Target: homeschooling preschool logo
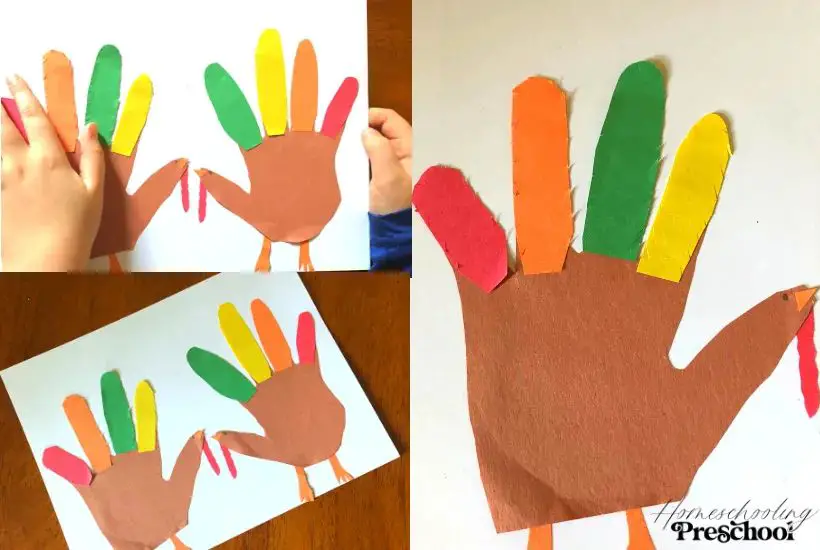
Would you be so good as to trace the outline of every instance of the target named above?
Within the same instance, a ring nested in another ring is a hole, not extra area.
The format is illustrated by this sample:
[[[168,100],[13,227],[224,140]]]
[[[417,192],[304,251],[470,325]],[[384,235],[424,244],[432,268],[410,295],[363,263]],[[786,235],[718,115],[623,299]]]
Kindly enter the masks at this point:
[[[682,501],[676,504],[668,503],[658,512],[647,514],[655,517],[655,524],[665,517],[664,529],[668,528],[677,534],[676,541],[711,541],[721,543],[733,541],[794,541],[798,529],[807,521],[813,518],[819,511],[811,508],[795,509],[788,504],[787,498],[774,507],[755,507],[749,499],[739,507],[706,509],[699,507],[685,508]],[[702,522],[713,522],[707,525]]]

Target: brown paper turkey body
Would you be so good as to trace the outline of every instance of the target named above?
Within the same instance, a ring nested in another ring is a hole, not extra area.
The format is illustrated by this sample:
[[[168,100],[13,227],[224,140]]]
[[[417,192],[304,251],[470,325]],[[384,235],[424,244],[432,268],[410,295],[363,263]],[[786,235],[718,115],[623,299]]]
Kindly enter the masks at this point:
[[[226,133],[240,147],[248,172],[250,187],[248,192],[220,175],[205,169],[197,170],[202,184],[221,205],[252,226],[263,235],[263,247],[256,266],[257,271],[270,271],[270,242],[284,242],[300,245],[299,270],[313,271],[308,243],[319,234],[335,214],[342,200],[336,172],[336,154],[346,122],[358,93],[358,81],[350,76],[344,80],[328,106],[320,129],[316,129],[318,101],[318,70],[316,56],[311,41],[305,40],[299,44],[295,57],[289,106],[281,39],[277,31],[270,29],[261,34],[256,51],[256,70],[258,99],[265,135],[261,134],[255,116],[239,86],[221,65],[214,63],[205,70],[205,85],[217,116]]]
[[[261,426],[263,434],[222,431],[214,436],[228,453],[233,451],[246,456],[285,463],[296,467],[300,499],[304,501],[313,500],[313,493],[306,476],[306,467],[328,460],[339,483],[353,479],[341,465],[336,454],[341,445],[345,426],[345,408],[332,393],[322,378],[316,348],[314,319],[308,311],[299,316],[297,334],[298,363],[294,363],[289,345],[271,311],[260,299],[252,301],[251,311],[259,342],[232,303],[224,303],[219,309],[220,328],[243,369],[251,376],[253,383],[222,357],[197,347],[191,348],[187,355],[188,363],[195,372],[217,392],[242,404]]]
[[[563,91],[548,78],[529,78],[513,94],[513,190],[520,269],[508,274],[505,233],[457,169],[439,166],[426,170],[414,189],[414,204],[455,270],[462,306],[466,347],[469,406],[481,476],[497,531],[531,528],[531,548],[551,548],[551,523],[626,510],[632,548],[653,548],[640,508],[683,498],[695,474],[750,395],[771,374],[809,310],[814,290],[802,288],[776,293],[724,328],[683,370],[676,369],[667,358],[688,296],[701,237],[715,207],[730,153],[728,130],[719,115],[706,115],[692,129],[678,151],[660,208],[645,244],[641,245],[651,206],[660,152],[665,94],[659,69],[648,61],[628,66],[618,82],[597,148],[585,225],[583,254],[570,249],[573,229],[570,193],[567,110]]]

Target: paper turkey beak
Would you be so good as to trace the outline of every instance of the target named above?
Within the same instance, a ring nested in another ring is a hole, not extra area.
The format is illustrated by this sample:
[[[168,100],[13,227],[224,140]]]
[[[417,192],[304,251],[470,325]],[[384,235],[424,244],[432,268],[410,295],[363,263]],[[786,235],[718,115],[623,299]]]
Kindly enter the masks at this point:
[[[794,294],[798,311],[802,311],[805,306],[810,303],[814,303],[814,296],[818,289],[817,287],[813,288],[810,288],[799,290],[794,291]]]

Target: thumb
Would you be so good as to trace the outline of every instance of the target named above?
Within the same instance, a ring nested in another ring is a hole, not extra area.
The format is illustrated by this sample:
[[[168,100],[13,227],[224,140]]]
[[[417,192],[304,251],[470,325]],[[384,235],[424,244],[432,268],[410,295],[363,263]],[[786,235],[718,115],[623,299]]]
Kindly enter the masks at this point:
[[[278,448],[269,438],[261,436],[257,434],[228,431],[223,431],[215,434],[214,437],[221,445],[241,455],[267,460],[278,461],[280,457]]]
[[[173,498],[178,502],[185,504],[185,509],[189,508],[195,481],[201,462],[204,435],[203,431],[198,431],[189,438],[179,455],[173,469],[169,482],[172,492]]]
[[[79,137],[81,155],[79,163],[79,169],[81,178],[88,191],[93,194],[101,192],[105,176],[105,159],[103,150],[98,138],[98,132],[96,124],[92,123],[84,128]]]
[[[377,180],[380,175],[389,174],[396,170],[401,168],[398,158],[389,140],[373,128],[366,128],[362,135],[362,142],[371,163],[373,178]]]

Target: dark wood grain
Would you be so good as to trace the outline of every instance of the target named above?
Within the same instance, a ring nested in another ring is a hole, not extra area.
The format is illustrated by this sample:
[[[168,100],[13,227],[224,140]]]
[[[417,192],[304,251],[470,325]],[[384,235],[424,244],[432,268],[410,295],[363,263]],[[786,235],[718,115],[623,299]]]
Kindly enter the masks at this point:
[[[412,69],[411,28],[412,0],[368,0],[368,21],[369,33],[368,37],[369,53],[369,101],[371,106],[393,109],[408,121],[412,122]]]
[[[355,273],[315,273],[302,277],[320,312],[401,453],[402,458],[263,525],[223,545],[222,549],[409,549],[409,279],[406,275]],[[0,368],[11,366],[115,321],[204,279],[207,275],[179,274],[146,274],[122,276],[96,275],[3,274],[0,278]],[[45,550],[65,548],[65,543],[36,464],[5,390],[0,393],[0,548]]]

